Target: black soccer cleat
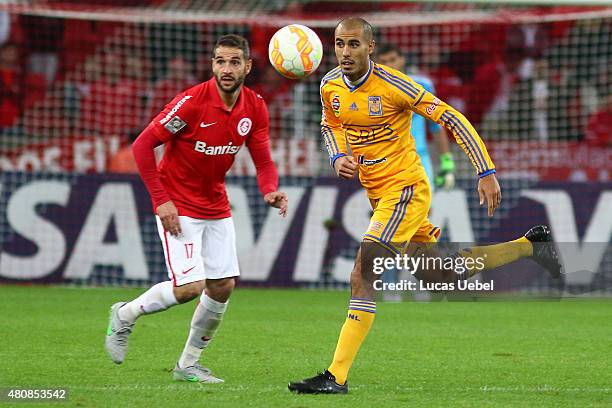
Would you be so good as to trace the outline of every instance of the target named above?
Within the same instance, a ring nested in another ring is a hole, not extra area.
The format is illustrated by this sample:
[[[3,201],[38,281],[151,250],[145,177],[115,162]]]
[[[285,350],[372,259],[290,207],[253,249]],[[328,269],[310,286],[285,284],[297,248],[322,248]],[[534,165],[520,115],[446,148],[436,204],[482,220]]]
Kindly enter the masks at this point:
[[[532,243],[533,249],[533,254],[531,258],[548,271],[553,278],[559,278],[562,268],[550,229],[545,225],[540,225],[530,229],[524,236]]]
[[[313,377],[297,382],[290,382],[288,385],[289,390],[297,393],[310,394],[346,394],[348,391],[348,387],[347,382],[343,385],[338,384],[334,376],[328,371],[326,370]]]

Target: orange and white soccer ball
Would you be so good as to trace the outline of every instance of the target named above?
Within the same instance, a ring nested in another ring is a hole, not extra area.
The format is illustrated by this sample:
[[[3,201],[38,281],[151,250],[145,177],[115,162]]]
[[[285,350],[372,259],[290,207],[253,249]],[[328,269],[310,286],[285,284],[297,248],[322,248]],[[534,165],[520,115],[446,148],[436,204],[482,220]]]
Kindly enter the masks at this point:
[[[318,67],[322,58],[322,44],[319,38],[314,31],[304,25],[292,24],[284,27],[277,31],[270,40],[269,47],[269,59],[273,67],[282,75],[288,78],[297,79],[306,77],[314,72]]]

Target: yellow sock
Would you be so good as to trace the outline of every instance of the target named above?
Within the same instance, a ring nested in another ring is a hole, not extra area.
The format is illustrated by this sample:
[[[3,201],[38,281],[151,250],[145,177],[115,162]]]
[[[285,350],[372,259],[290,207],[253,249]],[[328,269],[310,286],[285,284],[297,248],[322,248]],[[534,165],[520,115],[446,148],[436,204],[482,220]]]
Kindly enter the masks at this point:
[[[373,323],[376,309],[376,302],[356,298],[352,298],[350,301],[347,318],[342,328],[334,355],[333,361],[327,370],[335,376],[337,384],[345,384],[349,371],[362,343],[366,337]]]
[[[475,264],[477,257],[484,266],[484,268],[475,268],[469,271],[469,276],[472,276],[480,272],[498,267],[515,261],[524,257],[528,257],[533,255],[533,248],[531,243],[525,236],[511,241],[493,245],[485,246],[478,246],[458,251],[465,259],[472,258]]]

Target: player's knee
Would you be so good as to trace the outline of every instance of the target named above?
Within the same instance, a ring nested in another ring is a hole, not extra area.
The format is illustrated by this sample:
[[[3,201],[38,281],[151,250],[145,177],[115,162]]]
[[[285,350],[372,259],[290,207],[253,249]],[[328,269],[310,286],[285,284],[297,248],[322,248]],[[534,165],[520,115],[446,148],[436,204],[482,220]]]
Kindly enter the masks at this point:
[[[360,263],[356,263],[351,273],[350,277],[351,285],[353,288],[361,285],[362,278],[361,267]]]
[[[211,298],[219,302],[226,302],[229,298],[235,286],[235,278],[223,278],[225,279],[207,280],[206,289],[206,294]]]
[[[368,299],[373,298],[374,292],[372,280],[367,278],[363,276],[363,269],[356,266],[353,270],[351,274],[351,292],[353,297],[356,297]]]
[[[184,303],[192,300],[200,296],[204,289],[205,285],[205,281],[198,281],[174,288],[174,294],[176,298],[178,303]]]

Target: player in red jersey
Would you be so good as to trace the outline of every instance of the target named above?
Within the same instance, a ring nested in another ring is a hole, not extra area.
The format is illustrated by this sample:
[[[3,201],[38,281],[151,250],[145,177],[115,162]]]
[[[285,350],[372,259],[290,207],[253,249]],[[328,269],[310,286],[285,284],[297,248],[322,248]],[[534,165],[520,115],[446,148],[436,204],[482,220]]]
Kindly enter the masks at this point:
[[[214,47],[212,63],[214,78],[193,87],[176,96],[152,121],[134,143],[132,149],[142,178],[151,196],[168,269],[169,281],[158,283],[131,302],[118,302],[111,307],[110,320],[106,338],[106,350],[115,363],[122,364],[127,348],[127,340],[137,318],[141,315],[155,313],[199,297],[199,302],[193,316],[188,340],[173,372],[174,380],[213,383],[224,382],[199,364],[200,355],[215,333],[222,319],[239,272],[233,223],[225,186],[225,176],[232,164],[236,153],[246,144],[256,168],[259,188],[267,204],[280,209],[279,215],[286,215],[288,199],[286,193],[277,191],[278,174],[270,155],[267,107],[261,96],[242,85],[252,66],[247,39],[236,35],[226,35],[219,38]],[[163,158],[157,168],[153,149],[162,144],[166,144]]]

